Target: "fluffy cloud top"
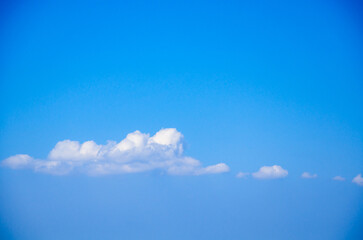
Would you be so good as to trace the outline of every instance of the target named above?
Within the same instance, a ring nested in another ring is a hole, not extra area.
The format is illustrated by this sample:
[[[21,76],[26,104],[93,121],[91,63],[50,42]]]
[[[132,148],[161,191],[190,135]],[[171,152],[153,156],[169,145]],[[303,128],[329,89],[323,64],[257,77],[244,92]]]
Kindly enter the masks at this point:
[[[337,176],[333,177],[333,180],[338,181],[345,181],[345,178],[344,178],[340,176]]]
[[[136,131],[127,135],[126,138],[119,142],[110,141],[105,145],[99,145],[92,141],[87,141],[83,143],[76,141],[66,140],[58,142],[45,160],[35,159],[28,155],[20,154],[5,159],[2,164],[13,169],[22,169],[27,168],[50,174],[62,175],[75,171],[91,175],[113,174],[132,173],[150,171],[158,169],[173,175],[196,175],[221,173],[229,171],[229,167],[224,163],[203,167],[199,161],[191,157],[183,155],[184,148],[183,141],[183,135],[174,128],[162,129],[153,136]]]
[[[253,177],[259,179],[272,179],[283,178],[287,176],[288,175],[288,171],[277,165],[272,165],[274,166],[264,166],[260,168],[258,172],[252,173],[252,175]]]
[[[363,186],[363,178],[361,174],[358,174],[357,176],[353,178],[352,182],[355,183],[360,186]]]
[[[317,178],[317,174],[311,174],[308,172],[303,172],[301,176],[303,178],[312,179],[313,178]]]

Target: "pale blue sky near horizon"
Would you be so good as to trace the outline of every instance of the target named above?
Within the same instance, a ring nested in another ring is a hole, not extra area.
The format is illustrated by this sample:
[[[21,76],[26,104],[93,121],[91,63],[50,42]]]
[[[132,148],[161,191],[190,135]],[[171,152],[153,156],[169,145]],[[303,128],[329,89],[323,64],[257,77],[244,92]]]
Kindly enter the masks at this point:
[[[205,166],[224,162],[231,168],[227,173],[199,176],[170,176],[161,171],[93,177],[75,173],[62,176],[54,176],[31,171],[0,168],[0,235],[5,239],[352,239],[363,239],[363,188],[351,180],[363,171],[363,33],[362,4],[358,1],[214,1],[70,1],[57,2],[24,0],[0,4],[0,160],[19,154],[28,154],[34,158],[45,159],[57,142],[68,139],[82,142],[92,140],[99,144],[106,144],[108,140],[120,141],[136,130],[153,135],[163,128],[175,128],[183,134],[186,146],[185,154],[198,160]],[[260,167],[278,165],[289,171],[284,179],[257,180],[252,177],[236,178],[238,172],[256,172]],[[313,179],[301,179],[303,171],[319,176]],[[335,176],[345,177],[345,181],[332,181]]]

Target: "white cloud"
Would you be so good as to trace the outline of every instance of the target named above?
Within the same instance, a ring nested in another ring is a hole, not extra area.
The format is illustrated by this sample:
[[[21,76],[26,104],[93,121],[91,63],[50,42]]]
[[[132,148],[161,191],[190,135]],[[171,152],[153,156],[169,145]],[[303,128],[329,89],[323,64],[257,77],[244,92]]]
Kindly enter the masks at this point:
[[[2,162],[3,166],[5,166],[14,169],[20,169],[29,167],[33,163],[34,159],[28,155],[24,154],[17,154],[6,159]]]
[[[336,176],[332,178],[333,180],[340,181],[345,181],[345,178],[344,178],[340,176]]]
[[[363,186],[363,178],[361,174],[358,174],[357,176],[353,178],[352,182],[355,183],[360,186]]]
[[[203,167],[199,161],[191,157],[183,155],[184,148],[183,139],[183,135],[174,128],[162,129],[153,136],[136,131],[127,135],[126,138],[119,142],[110,141],[105,145],[99,145],[92,141],[87,141],[83,143],[76,141],[66,140],[58,142],[45,160],[36,159],[24,154],[19,154],[8,158],[3,161],[1,165],[15,169],[28,168],[41,172],[58,175],[66,174],[74,171],[92,175],[145,172],[159,169],[173,175],[191,175],[214,174],[221,173],[229,171],[229,167],[224,163]]]
[[[238,172],[236,175],[236,178],[245,178],[250,174],[248,173],[242,172]]]
[[[81,144],[77,141],[64,140],[57,143],[56,145],[51,151],[48,156],[48,159],[53,160],[66,161],[71,159],[72,161],[89,160],[87,159],[97,158],[98,153],[101,149],[101,145],[97,145],[94,141],[87,141],[82,144]]]
[[[213,165],[203,168],[200,169],[196,171],[197,176],[198,175],[207,174],[213,174],[227,172],[230,170],[228,166],[227,165],[223,163],[218,163],[220,164]]]
[[[303,178],[312,179],[313,178],[317,178],[317,174],[311,174],[308,172],[303,172],[301,176]]]
[[[274,166],[264,166],[260,168],[258,172],[252,173],[252,175],[254,178],[263,179],[272,179],[283,178],[287,176],[288,175],[288,171],[277,165],[272,165]]]

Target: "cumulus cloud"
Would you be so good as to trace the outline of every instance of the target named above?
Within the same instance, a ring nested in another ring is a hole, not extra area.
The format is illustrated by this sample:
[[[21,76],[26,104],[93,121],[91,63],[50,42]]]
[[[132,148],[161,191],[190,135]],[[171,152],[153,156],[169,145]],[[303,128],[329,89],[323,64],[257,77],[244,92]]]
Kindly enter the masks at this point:
[[[363,186],[363,178],[361,174],[358,174],[357,176],[353,178],[352,182],[355,183],[360,186]]]
[[[24,154],[17,154],[17,155],[9,157],[2,162],[3,165],[13,169],[19,169],[26,168],[32,165],[34,159],[28,155]]]
[[[338,181],[345,181],[345,178],[340,176],[336,176],[332,178],[333,180]]]
[[[260,168],[258,172],[252,173],[252,175],[253,177],[259,179],[272,179],[283,178],[287,176],[288,175],[288,171],[277,165],[272,165],[274,166],[264,166]]]
[[[66,140],[58,142],[45,160],[37,159],[25,154],[20,154],[9,157],[2,162],[2,165],[14,169],[23,169],[28,168],[38,172],[59,175],[67,174],[74,171],[91,175],[116,174],[142,172],[156,170],[160,170],[172,175],[192,175],[215,174],[229,171],[229,167],[224,163],[203,167],[199,161],[191,157],[184,156],[184,146],[183,135],[174,128],[166,128],[159,131],[153,136],[136,131],[129,134],[120,142],[109,141],[104,145],[99,145],[93,141],[87,141],[83,143],[76,141]]]
[[[317,178],[317,174],[311,174],[308,172],[303,172],[301,176],[303,178],[309,179],[316,178]]]
[[[243,172],[239,172],[236,174],[236,178],[246,178],[249,174],[250,173]]]

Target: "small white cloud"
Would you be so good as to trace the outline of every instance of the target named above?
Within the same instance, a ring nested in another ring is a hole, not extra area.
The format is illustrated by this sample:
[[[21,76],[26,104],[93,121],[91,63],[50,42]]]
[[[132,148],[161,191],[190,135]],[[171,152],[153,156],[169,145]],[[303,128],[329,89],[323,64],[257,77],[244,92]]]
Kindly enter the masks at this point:
[[[344,178],[340,176],[336,176],[332,178],[333,180],[338,181],[345,181],[345,178]]]
[[[308,172],[303,172],[301,176],[303,178],[309,179],[316,178],[317,178],[317,174],[311,174]]]
[[[208,174],[212,174],[228,172],[230,170],[228,166],[224,163],[219,163],[219,164],[208,166],[204,168],[197,170],[195,174],[197,175]]]
[[[114,174],[131,173],[150,171],[159,169],[173,175],[192,175],[215,174],[229,171],[229,167],[224,163],[203,167],[199,160],[183,155],[184,148],[183,135],[174,128],[162,129],[153,136],[136,131],[127,135],[126,138],[119,142],[110,141],[105,145],[99,145],[92,141],[87,141],[83,143],[76,141],[66,140],[58,142],[50,152],[46,160],[35,159],[28,155],[20,154],[8,158],[3,161],[2,165],[13,169],[30,168],[36,171],[50,174],[61,175],[76,171],[90,175]]]
[[[238,172],[236,175],[236,178],[245,178],[250,174],[248,173],[242,172]]]
[[[360,186],[363,186],[363,178],[361,174],[358,174],[357,176],[353,178],[352,182],[355,183]]]
[[[2,163],[2,165],[13,169],[19,169],[26,168],[31,166],[34,160],[33,158],[28,155],[24,154],[18,154],[5,159]]]
[[[277,165],[272,165],[274,166],[264,166],[260,168],[258,172],[252,173],[252,175],[253,177],[259,179],[272,179],[283,178],[287,176],[288,175],[288,171]]]

